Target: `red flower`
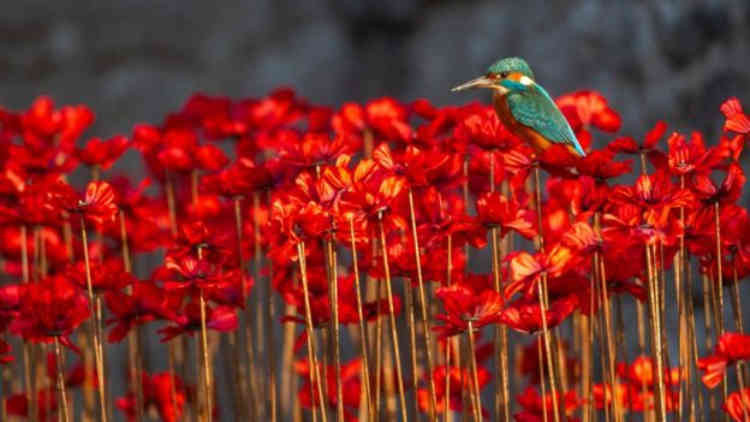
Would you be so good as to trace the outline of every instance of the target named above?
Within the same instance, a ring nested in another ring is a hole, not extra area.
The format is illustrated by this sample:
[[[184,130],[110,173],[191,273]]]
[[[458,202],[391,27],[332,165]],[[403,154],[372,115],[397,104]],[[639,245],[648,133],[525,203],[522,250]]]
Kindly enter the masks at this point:
[[[698,132],[693,132],[688,142],[684,136],[676,132],[667,139],[668,147],[668,166],[670,171],[674,174],[678,175],[701,174],[710,172],[721,161],[722,157],[719,150],[712,148],[706,149],[702,134]]]
[[[59,337],[62,343],[67,346],[75,349],[67,338],[75,328],[88,318],[90,311],[88,301],[81,290],[65,278],[56,276],[44,279],[36,283],[25,285],[21,296],[20,311],[19,317],[12,323],[11,330],[28,340],[34,342],[51,343],[54,337]]]
[[[522,142],[514,135],[502,124],[493,108],[488,107],[476,113],[469,115],[459,122],[454,129],[453,135],[457,142],[465,144],[474,145],[482,149],[491,150],[496,149],[506,151],[511,149]]]
[[[719,108],[726,119],[724,126],[724,130],[746,135],[750,133],[750,119],[744,112],[742,106],[736,97],[733,97],[726,100]]]
[[[97,137],[93,138],[87,142],[85,146],[77,151],[78,159],[85,164],[92,167],[97,166],[104,170],[109,169],[112,165],[130,146],[130,142],[125,136],[117,135],[105,141]]]
[[[37,389],[37,395],[36,400],[39,420],[43,422],[51,422],[57,420],[56,412],[58,411],[57,392],[54,388]],[[26,394],[24,392],[10,395],[5,399],[5,406],[9,415],[24,418],[29,418],[30,414],[30,403],[28,402]]]
[[[472,373],[468,370],[455,366],[440,365],[433,369],[432,377],[435,388],[436,398],[436,412],[441,413],[445,411],[446,404],[450,410],[457,412],[463,412],[463,396],[466,391],[473,391]],[[431,406],[430,394],[427,388],[421,388],[417,390],[417,401],[420,411],[426,413],[430,410]],[[492,375],[485,367],[480,365],[477,369],[477,378],[480,390],[486,387],[491,380]],[[445,391],[446,381],[450,384],[450,391]]]
[[[514,199],[509,199],[498,192],[486,192],[479,197],[476,202],[477,217],[478,222],[488,227],[498,227],[500,231],[499,235],[501,239],[509,230],[514,230],[523,236],[529,239],[536,235],[535,218],[534,213],[523,204]]]
[[[609,149],[616,153],[637,154],[643,152],[648,152],[654,150],[658,142],[666,132],[667,126],[665,122],[659,120],[655,125],[645,136],[643,142],[639,145],[636,140],[631,137],[620,137],[611,142],[607,147]]]
[[[493,290],[487,289],[477,293],[470,288],[457,284],[439,288],[436,292],[436,296],[443,304],[446,313],[435,317],[446,324],[433,328],[439,332],[441,337],[446,337],[467,331],[469,320],[475,330],[498,321],[503,305],[502,295]]]
[[[197,147],[195,154],[195,158],[199,167],[204,170],[211,171],[218,171],[228,164],[229,160],[223,151],[213,144],[207,144]]]
[[[201,327],[200,307],[198,303],[191,302],[186,305],[183,313],[173,317],[172,322],[176,325],[170,325],[159,330],[158,333],[162,335],[160,341],[165,342],[183,334],[193,335],[196,331],[200,331]],[[234,331],[238,325],[238,319],[236,310],[228,306],[222,306],[210,307],[207,303],[206,308],[206,328],[221,332],[225,332]]]
[[[639,356],[634,359],[630,365],[623,363],[618,363],[617,368],[618,375],[623,379],[627,381],[637,388],[645,387],[649,389],[655,388],[656,374],[656,365],[651,357],[643,356]],[[679,385],[680,381],[680,368],[677,367],[673,368],[664,368],[664,379],[667,387],[675,387]]]
[[[659,171],[652,175],[642,174],[637,180],[635,186],[616,186],[612,193],[611,198],[614,203],[635,205],[643,211],[645,220],[649,225],[659,228],[664,227],[668,222],[669,213],[674,209],[681,207],[689,207],[693,198],[689,190],[681,188],[672,183],[670,176],[664,171]]]
[[[703,173],[695,174],[691,181],[691,186],[697,197],[705,203],[710,204],[717,202],[723,205],[736,202],[742,193],[742,189],[746,181],[746,177],[740,165],[733,161],[729,166],[725,177],[720,186],[716,186],[709,176]]]
[[[342,383],[344,412],[346,421],[353,422],[357,421],[356,413],[360,405],[362,383],[361,376],[362,371],[360,358],[356,358],[341,365],[340,379]],[[310,409],[320,407],[320,402],[316,390],[312,388],[310,381],[310,368],[307,358],[294,362],[295,372],[304,377],[304,382],[298,391],[297,396],[302,407]],[[337,391],[337,379],[336,368],[332,365],[326,366],[320,365],[321,378],[325,379],[324,391],[327,391],[326,403],[327,409],[335,410],[338,404]]]
[[[133,327],[145,324],[158,318],[167,319],[176,318],[174,311],[182,300],[181,296],[171,295],[150,282],[146,281],[139,281],[132,284],[132,294],[115,291],[105,293],[105,302],[113,317],[107,320],[107,325],[116,324],[109,332],[107,340],[111,343],[120,342]]]
[[[520,332],[531,333],[541,331],[543,328],[541,307],[540,307],[538,298],[526,299],[521,298],[509,303],[501,312],[499,322],[504,324]],[[572,294],[555,299],[550,297],[549,307],[546,310],[546,322],[548,328],[552,328],[558,325],[570,315],[579,307],[580,301],[579,296]]]
[[[142,383],[144,414],[152,407],[156,409],[162,421],[167,422],[176,422],[182,419],[184,408],[189,399],[190,391],[184,384],[181,378],[173,376],[166,372],[151,375],[143,372]],[[136,414],[135,406],[136,402],[135,394],[131,392],[124,397],[121,397],[116,400],[116,407],[124,412],[127,416],[129,421],[134,421]],[[175,392],[173,401],[172,391]]]
[[[553,247],[549,253],[539,252],[534,255],[521,251],[508,256],[510,263],[510,276],[511,282],[505,287],[504,292],[505,297],[509,298],[519,291],[523,290],[526,298],[536,294],[536,284],[544,274],[551,278],[561,276],[573,258],[573,250],[560,244]]]
[[[571,123],[571,125],[575,131],[585,130],[588,126],[593,126],[607,132],[615,132],[619,130],[622,122],[621,118],[617,112],[609,106],[607,99],[602,95],[595,91],[587,91],[583,90],[563,95],[556,99],[556,104]]]
[[[449,154],[436,149],[422,150],[414,146],[409,146],[400,154],[393,154],[387,143],[383,143],[377,146],[372,154],[373,158],[383,169],[405,177],[411,187],[424,187],[428,186],[445,187],[455,186],[460,182],[462,166],[460,157],[456,154]]]
[[[632,160],[620,161],[619,162],[614,160],[615,153],[610,150],[604,149],[590,152],[587,156],[577,160],[575,164],[581,174],[590,176],[600,182],[621,176],[632,171]]]
[[[750,386],[741,390],[731,393],[722,407],[725,412],[736,422],[747,422],[749,419],[747,415],[750,415]]]
[[[95,181],[88,184],[82,199],[78,195],[70,186],[62,182],[58,182],[48,194],[48,197],[53,204],[64,210],[71,212],[79,213],[98,224],[113,220],[117,212],[117,206],[115,202],[115,195],[114,191],[109,183],[101,181]]]
[[[717,343],[713,354],[699,359],[696,366],[703,372],[702,381],[709,388],[715,388],[721,381],[726,370],[726,367],[738,361],[750,359],[750,335],[746,335],[730,332],[722,335],[719,339]]]
[[[544,413],[546,413],[550,418],[555,409],[552,393],[548,393],[542,398],[536,388],[529,386],[516,398],[523,411],[514,415],[516,422],[540,422],[544,420]],[[573,415],[581,404],[582,400],[578,398],[575,390],[566,392],[562,398],[558,392],[557,400],[563,412],[563,422],[574,422]]]

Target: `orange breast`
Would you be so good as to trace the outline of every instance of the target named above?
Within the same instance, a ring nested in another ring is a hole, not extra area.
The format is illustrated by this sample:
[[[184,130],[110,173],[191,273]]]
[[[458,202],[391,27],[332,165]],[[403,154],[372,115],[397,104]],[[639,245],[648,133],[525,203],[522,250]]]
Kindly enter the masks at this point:
[[[502,123],[514,134],[532,146],[536,150],[541,152],[549,148],[552,143],[543,136],[531,128],[517,121],[513,116],[511,112],[505,96],[497,93],[493,95],[493,104],[497,114]]]

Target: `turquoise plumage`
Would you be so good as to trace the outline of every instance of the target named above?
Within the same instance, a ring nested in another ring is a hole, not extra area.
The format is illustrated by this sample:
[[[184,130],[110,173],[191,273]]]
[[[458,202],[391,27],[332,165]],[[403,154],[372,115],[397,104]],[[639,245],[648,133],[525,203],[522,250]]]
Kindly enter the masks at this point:
[[[507,96],[507,100],[511,113],[515,119],[524,125],[530,127],[552,142],[571,146],[582,156],[586,156],[567,120],[546,91],[540,86],[535,84],[524,89],[510,92]]]
[[[472,88],[487,88],[493,91],[493,100],[499,118],[513,131],[518,131],[517,135],[526,140],[537,150],[545,150],[551,143],[565,146],[579,157],[585,157],[585,153],[570,125],[549,94],[538,84],[534,81],[534,74],[526,61],[518,57],[509,57],[497,61],[489,67],[486,74],[457,86],[452,90],[457,91]]]

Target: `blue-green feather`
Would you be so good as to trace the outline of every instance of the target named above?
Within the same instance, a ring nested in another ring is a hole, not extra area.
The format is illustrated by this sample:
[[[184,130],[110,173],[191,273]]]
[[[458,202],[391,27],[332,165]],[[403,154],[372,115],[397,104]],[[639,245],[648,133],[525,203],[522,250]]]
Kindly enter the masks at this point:
[[[538,132],[550,141],[571,146],[582,156],[586,156],[567,120],[549,95],[541,86],[534,84],[523,90],[513,90],[507,94],[507,100],[511,113],[516,120]]]

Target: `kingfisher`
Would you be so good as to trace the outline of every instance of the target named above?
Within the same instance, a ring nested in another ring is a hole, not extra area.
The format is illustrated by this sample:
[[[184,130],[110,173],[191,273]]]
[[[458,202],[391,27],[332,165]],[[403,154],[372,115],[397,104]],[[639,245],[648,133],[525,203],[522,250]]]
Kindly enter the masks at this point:
[[[517,57],[508,57],[497,61],[489,67],[486,74],[454,87],[452,91],[459,91],[471,88],[487,88],[493,91],[493,105],[500,120],[512,133],[528,143],[538,152],[542,152],[554,144],[563,145],[576,157],[585,157],[585,153],[567,120],[544,88],[535,82],[534,74],[525,60]]]

